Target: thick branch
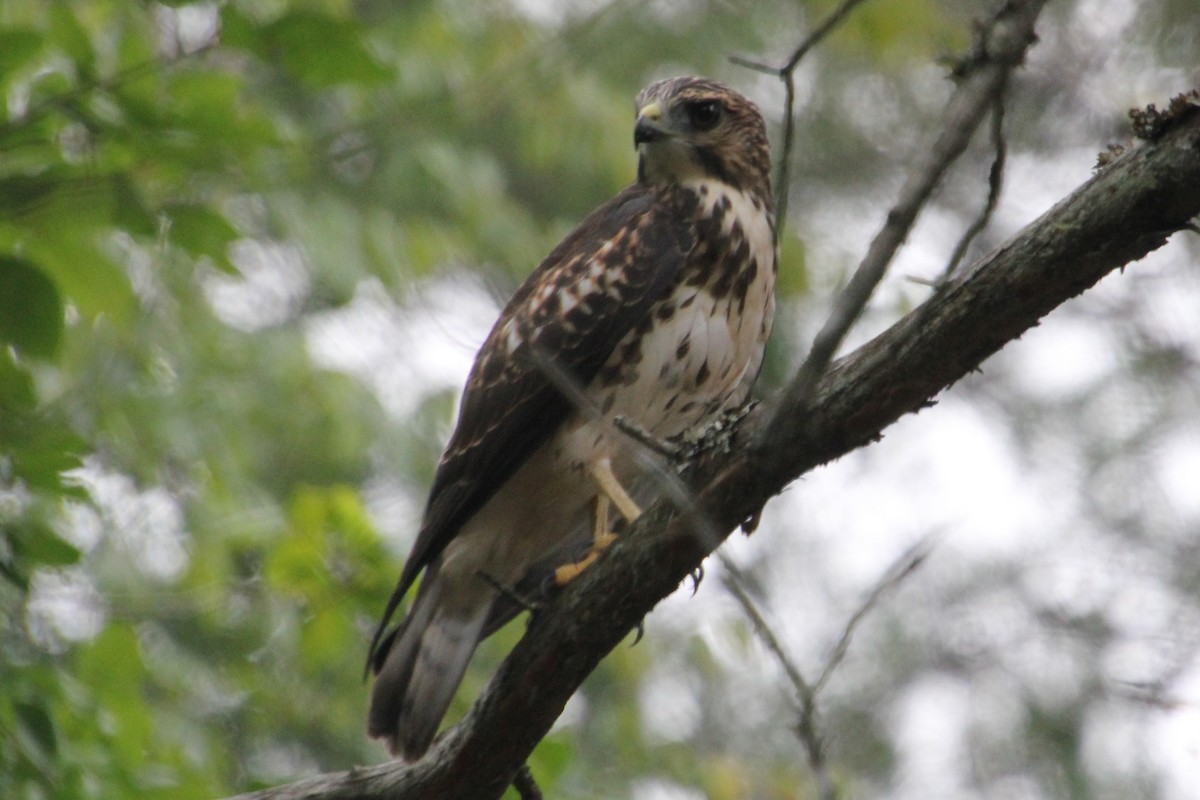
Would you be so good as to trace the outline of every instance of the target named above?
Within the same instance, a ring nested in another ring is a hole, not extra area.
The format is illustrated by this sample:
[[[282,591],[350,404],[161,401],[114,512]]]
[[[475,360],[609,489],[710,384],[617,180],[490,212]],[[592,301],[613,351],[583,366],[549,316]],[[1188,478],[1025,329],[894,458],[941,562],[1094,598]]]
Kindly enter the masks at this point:
[[[1124,154],[1072,195],[964,275],[943,286],[927,303],[866,345],[834,365],[805,402],[781,408],[773,438],[750,448],[766,421],[762,410],[748,416],[731,452],[709,454],[688,476],[697,492],[695,506],[725,535],[759,511],[765,502],[801,474],[872,441],[897,418],[927,406],[945,388],[977,368],[982,361],[1033,326],[1050,310],[1095,284],[1102,276],[1148,254],[1200,212],[1200,110],[1183,114],[1162,137]],[[466,719],[414,767],[398,763],[324,776],[243,797],[259,800],[296,800],[300,798],[483,799],[500,797],[586,676],[660,600],[672,592],[708,555],[715,543],[693,534],[686,517],[659,502],[555,601],[531,620],[529,628]]]

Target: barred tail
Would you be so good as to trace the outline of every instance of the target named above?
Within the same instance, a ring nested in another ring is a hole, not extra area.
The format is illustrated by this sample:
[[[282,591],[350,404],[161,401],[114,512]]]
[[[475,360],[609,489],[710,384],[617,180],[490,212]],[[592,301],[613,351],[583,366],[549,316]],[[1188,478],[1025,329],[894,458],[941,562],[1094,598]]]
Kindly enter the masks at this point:
[[[441,601],[441,580],[434,576],[435,584],[419,594],[414,606],[383,660],[372,692],[368,729],[371,736],[386,739],[390,751],[410,762],[419,759],[428,749],[464,674],[490,610],[490,602],[481,603],[478,608],[448,608]]]

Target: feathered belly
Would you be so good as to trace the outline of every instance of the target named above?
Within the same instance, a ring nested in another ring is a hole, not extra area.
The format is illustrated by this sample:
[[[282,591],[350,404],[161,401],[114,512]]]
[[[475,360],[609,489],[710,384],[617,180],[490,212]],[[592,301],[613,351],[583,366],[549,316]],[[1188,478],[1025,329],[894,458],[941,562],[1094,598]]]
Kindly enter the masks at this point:
[[[591,541],[590,508],[598,490],[588,469],[601,458],[611,458],[614,473],[641,504],[658,494],[653,476],[634,457],[634,443],[611,427],[612,416],[625,416],[663,440],[681,433],[744,401],[760,367],[774,307],[769,281],[750,285],[742,314],[737,313],[737,297],[717,298],[701,287],[682,287],[655,307],[655,325],[619,345],[605,371],[609,380],[593,382],[584,392],[604,417],[603,421],[584,411],[577,412],[514,475],[505,491],[496,495],[458,538],[476,543],[461,550],[480,562],[471,568],[496,570],[499,564],[512,569],[511,573],[492,576],[515,584],[527,566],[553,552],[571,552]]]
[[[682,286],[652,309],[653,325],[647,330],[633,332],[619,345],[597,381],[588,387],[587,394],[608,421],[615,416],[627,417],[658,438],[670,438],[744,402],[760,368],[773,314],[772,275],[764,269],[765,276],[749,286],[743,299],[731,294],[716,298],[706,287]],[[630,443],[620,434],[613,435],[611,426],[580,412],[555,436],[554,447],[561,468],[578,470],[605,456],[613,459],[618,477],[628,479],[637,472],[629,456]]]
[[[683,275],[673,290],[652,306],[647,316],[618,343],[608,360],[584,390],[591,406],[572,415],[465,527],[455,543],[474,541],[470,548],[451,548],[470,552],[471,569],[502,571],[492,576],[504,582],[516,582],[528,566],[590,542],[590,508],[599,490],[589,471],[600,459],[610,459],[617,479],[644,506],[658,493],[655,479],[635,456],[636,444],[611,425],[614,416],[628,418],[659,439],[671,438],[745,401],[760,369],[774,314],[774,242],[768,218],[751,214],[751,201],[725,186],[706,192],[706,210],[712,213],[712,233],[723,238],[697,248],[691,273]]]

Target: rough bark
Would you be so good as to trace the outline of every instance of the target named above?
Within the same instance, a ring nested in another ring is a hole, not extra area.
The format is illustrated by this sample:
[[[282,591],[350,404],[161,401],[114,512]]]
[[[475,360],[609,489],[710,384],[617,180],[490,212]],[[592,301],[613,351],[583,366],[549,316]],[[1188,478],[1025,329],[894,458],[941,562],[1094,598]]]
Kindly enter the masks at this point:
[[[802,474],[870,442],[899,417],[929,406],[941,391],[980,366],[983,360],[1036,324],[1049,311],[1156,248],[1200,213],[1200,110],[1186,105],[1156,135],[1115,160],[1077,191],[874,340],[834,364],[806,400],[781,407],[768,423],[767,405],[747,415],[731,442],[690,465],[688,481],[696,493],[693,505],[680,511],[662,502],[650,510],[588,570],[531,619],[528,630],[464,721],[445,735],[425,759],[412,767],[395,763],[331,774],[243,796],[243,800],[297,800],[301,798],[498,799],[584,679],[660,600],[672,592],[734,528],[757,514],[765,502]],[[717,535],[697,535],[695,521],[700,515]]]

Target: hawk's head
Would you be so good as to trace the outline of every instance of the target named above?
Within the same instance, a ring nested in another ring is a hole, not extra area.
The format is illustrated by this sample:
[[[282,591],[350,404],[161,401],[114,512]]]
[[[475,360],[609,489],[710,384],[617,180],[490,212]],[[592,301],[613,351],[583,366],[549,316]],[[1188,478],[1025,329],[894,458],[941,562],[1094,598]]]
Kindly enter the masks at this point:
[[[693,77],[680,77],[654,83],[639,93],[636,102],[638,115],[633,138],[639,153],[638,181],[654,183],[676,183],[699,178],[716,179],[769,200],[769,146],[763,119],[757,107],[742,95],[715,81]]]

